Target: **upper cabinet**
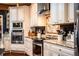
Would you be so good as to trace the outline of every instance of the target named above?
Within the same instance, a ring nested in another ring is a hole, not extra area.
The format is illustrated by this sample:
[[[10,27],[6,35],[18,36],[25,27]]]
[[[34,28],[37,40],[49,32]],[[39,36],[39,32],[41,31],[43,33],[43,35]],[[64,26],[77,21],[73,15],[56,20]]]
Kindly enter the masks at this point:
[[[18,8],[16,7],[11,7],[9,8],[10,12],[10,30],[12,30],[12,21],[16,21],[14,22],[18,21],[22,21],[23,23],[24,35],[24,36],[28,36],[28,34],[30,26],[30,7],[28,6],[19,6]],[[33,14],[32,13],[32,15],[33,15]]]
[[[30,18],[31,16],[30,22],[30,26],[36,26],[37,24],[37,5],[38,4],[34,3],[32,5],[31,3],[30,10]]]
[[[68,22],[68,4],[66,3],[59,3],[58,6],[58,23],[64,23]]]
[[[50,6],[50,17],[51,15],[49,22],[51,24],[57,23],[58,21],[58,4],[54,3],[51,3]]]
[[[16,8],[18,7],[10,7],[10,16],[12,17],[10,17],[12,21],[17,20],[23,21],[24,19],[24,7],[22,6],[23,7],[19,6],[21,7]]]
[[[50,6],[50,12],[51,10],[50,14],[51,12],[50,16],[51,14],[51,19],[49,21],[50,24],[54,24],[65,23],[69,23],[74,22],[74,4],[62,3],[51,3]]]
[[[69,3],[68,6],[68,18],[69,22],[74,22],[74,3]]]
[[[10,9],[10,19],[13,20],[17,20],[17,9],[14,7],[10,7],[9,11]]]
[[[22,20],[23,22],[24,18],[25,9],[26,7],[25,6],[21,6],[20,8],[19,6],[17,13],[18,11],[18,20]]]

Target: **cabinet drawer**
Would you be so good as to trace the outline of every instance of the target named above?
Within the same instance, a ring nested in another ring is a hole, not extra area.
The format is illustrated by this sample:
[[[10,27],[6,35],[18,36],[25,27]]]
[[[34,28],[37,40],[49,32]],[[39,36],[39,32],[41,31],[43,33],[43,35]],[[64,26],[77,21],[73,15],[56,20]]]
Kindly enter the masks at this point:
[[[60,53],[61,47],[61,46],[53,44],[50,44],[50,49],[56,51]]]
[[[50,50],[49,55],[50,56],[59,56],[60,54],[60,52],[55,50]]]
[[[74,56],[74,49],[62,48],[61,51],[63,53],[68,54]]]
[[[23,45],[13,44],[15,45],[11,45],[11,50],[19,50],[24,51],[25,49],[24,45]]]
[[[62,53],[61,51],[60,56],[73,56],[73,55],[63,52]]]

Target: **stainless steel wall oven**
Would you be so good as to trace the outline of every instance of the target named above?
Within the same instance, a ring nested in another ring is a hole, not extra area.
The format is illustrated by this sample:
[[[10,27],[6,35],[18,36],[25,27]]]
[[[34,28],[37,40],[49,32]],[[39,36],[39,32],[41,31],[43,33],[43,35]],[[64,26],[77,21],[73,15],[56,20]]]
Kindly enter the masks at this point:
[[[24,33],[23,35],[24,31],[22,30],[12,30],[11,36],[12,34],[11,39],[12,37],[11,43],[14,44],[23,44],[24,42]]]

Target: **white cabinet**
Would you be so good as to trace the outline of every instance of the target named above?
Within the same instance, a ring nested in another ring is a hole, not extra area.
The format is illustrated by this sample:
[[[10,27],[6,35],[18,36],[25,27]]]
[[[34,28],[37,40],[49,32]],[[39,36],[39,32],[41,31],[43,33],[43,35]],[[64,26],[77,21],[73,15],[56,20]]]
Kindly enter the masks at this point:
[[[17,20],[17,11],[16,7],[11,7],[9,8],[10,12],[10,19],[13,20]]]
[[[58,46],[50,45],[52,44],[46,43],[44,41],[44,56],[56,56],[60,55],[60,52]]]
[[[49,21],[50,24],[58,23],[58,4],[56,3],[51,3],[50,6],[50,11],[51,19]]]
[[[74,56],[74,49],[69,48],[62,46],[57,45],[45,42],[44,43],[44,56]]]
[[[20,6],[18,9],[18,20],[23,21],[24,19],[25,14],[24,16],[25,13],[25,10],[23,10],[27,7],[23,6]]]
[[[11,50],[20,51],[25,51],[25,49],[24,44],[11,44]]]
[[[10,7],[10,18],[12,21],[16,20],[14,21],[18,20],[23,21],[24,19],[24,6],[19,6],[21,7],[16,8],[18,7]]]
[[[3,38],[4,42],[4,46],[6,52],[7,51],[11,50],[11,41],[9,36],[4,36]],[[8,35],[7,33],[6,35]]]
[[[32,39],[28,38],[25,38],[25,43],[24,41],[25,45],[25,51],[28,55],[32,56],[33,55],[32,51],[33,52],[32,48],[33,50],[32,44],[33,46],[32,42],[33,43]]]
[[[74,22],[74,3],[69,3],[68,6],[68,18],[69,22]]]
[[[49,50],[49,44],[48,44],[44,42],[44,56],[49,56],[50,51]]]
[[[51,18],[49,22],[51,24],[64,23],[68,21],[68,4],[64,3],[51,3],[50,6],[51,15],[50,13],[51,17]]]
[[[30,10],[31,14],[30,12],[31,17],[30,22],[30,26],[36,26],[37,24],[37,3],[33,3],[30,7]]]
[[[59,3],[58,6],[58,23],[63,23],[68,22],[68,4],[66,3]]]
[[[63,56],[74,56],[74,49],[66,48],[67,47],[63,47],[62,46],[60,55]]]
[[[11,35],[12,25],[13,20],[14,22],[18,21],[22,21],[23,23],[24,35],[25,36],[27,36],[29,31],[30,25],[30,7],[28,6],[19,6],[17,10],[17,7],[11,7],[9,8],[10,12],[10,33]]]

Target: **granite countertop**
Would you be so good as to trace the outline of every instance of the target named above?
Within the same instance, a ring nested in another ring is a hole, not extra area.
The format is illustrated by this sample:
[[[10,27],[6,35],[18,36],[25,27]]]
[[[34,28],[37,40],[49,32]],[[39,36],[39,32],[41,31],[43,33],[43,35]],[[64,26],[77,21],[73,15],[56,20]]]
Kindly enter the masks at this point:
[[[75,49],[74,48],[74,42],[70,41],[60,41],[52,39],[48,39],[50,40],[45,40],[43,41],[51,44],[54,44],[62,46],[69,48]]]
[[[69,48],[75,49],[74,48],[74,42],[72,41],[64,41],[62,40],[60,41],[56,39],[50,39],[46,38],[42,40],[45,40],[43,41],[51,44],[54,44],[62,46]],[[28,37],[30,36],[24,38],[29,38],[33,40],[34,40],[33,37]],[[36,38],[35,37],[35,39],[36,39]]]

